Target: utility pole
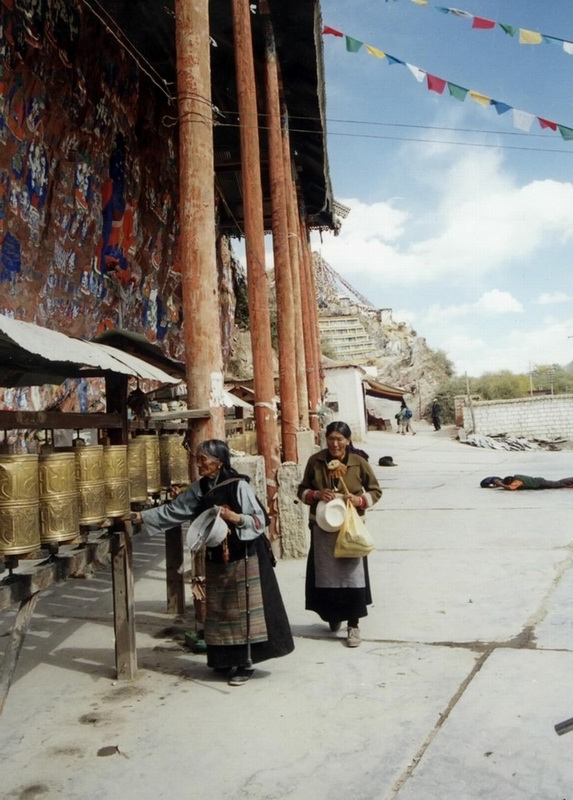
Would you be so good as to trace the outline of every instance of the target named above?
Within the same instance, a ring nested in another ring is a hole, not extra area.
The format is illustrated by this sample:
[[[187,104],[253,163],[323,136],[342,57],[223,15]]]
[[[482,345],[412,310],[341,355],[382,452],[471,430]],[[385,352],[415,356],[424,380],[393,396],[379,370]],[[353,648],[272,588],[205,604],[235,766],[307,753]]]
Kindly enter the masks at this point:
[[[475,416],[474,411],[473,404],[470,392],[469,380],[468,375],[466,370],[465,376],[466,380],[466,390],[469,407],[472,421],[472,433],[476,433]]]

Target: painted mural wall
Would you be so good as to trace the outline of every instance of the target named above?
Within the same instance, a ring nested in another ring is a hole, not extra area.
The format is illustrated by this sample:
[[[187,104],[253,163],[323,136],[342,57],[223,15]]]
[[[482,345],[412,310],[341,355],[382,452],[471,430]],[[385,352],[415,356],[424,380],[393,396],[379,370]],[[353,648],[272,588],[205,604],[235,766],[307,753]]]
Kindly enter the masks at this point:
[[[0,313],[89,338],[109,327],[123,327],[145,334],[151,341],[158,341],[169,355],[182,359],[180,275],[176,254],[178,181],[177,170],[176,110],[82,3],[71,0],[0,0]],[[222,323],[225,348],[229,348],[234,310],[232,265],[219,248],[219,278],[223,290]],[[157,13],[167,13],[161,3]]]

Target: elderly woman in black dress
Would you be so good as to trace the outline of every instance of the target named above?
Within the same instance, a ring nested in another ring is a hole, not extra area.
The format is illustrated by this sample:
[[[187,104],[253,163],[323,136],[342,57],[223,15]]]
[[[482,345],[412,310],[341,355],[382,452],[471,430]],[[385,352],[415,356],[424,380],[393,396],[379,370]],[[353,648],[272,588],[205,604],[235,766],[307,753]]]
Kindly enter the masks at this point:
[[[220,672],[234,669],[228,684],[235,686],[244,684],[253,673],[252,664],[289,654],[295,647],[265,537],[265,515],[246,477],[239,474],[231,465],[229,448],[223,440],[211,439],[203,442],[197,450],[197,464],[200,477],[172,502],[131,515],[135,522],[142,522],[147,530],[152,533],[166,530],[197,517],[202,512],[213,507],[220,508],[220,516],[228,526],[228,533],[221,543],[206,550],[206,600],[205,637],[208,666]],[[247,618],[245,574],[248,568],[248,599],[249,645],[247,649]]]

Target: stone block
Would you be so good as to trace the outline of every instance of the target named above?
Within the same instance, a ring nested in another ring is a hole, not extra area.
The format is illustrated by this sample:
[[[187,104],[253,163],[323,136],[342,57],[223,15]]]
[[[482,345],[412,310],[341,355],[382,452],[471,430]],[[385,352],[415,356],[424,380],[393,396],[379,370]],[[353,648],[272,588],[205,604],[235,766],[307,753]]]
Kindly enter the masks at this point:
[[[302,478],[303,470],[301,466],[293,464],[282,464],[277,471],[278,493],[278,509],[281,551],[281,557],[286,558],[305,558],[308,551],[309,545],[309,538],[308,517],[309,507],[299,501],[296,494],[298,486]]]
[[[299,465],[306,465],[308,458],[317,450],[314,440],[314,431],[310,430],[303,430],[296,432],[297,452]]]

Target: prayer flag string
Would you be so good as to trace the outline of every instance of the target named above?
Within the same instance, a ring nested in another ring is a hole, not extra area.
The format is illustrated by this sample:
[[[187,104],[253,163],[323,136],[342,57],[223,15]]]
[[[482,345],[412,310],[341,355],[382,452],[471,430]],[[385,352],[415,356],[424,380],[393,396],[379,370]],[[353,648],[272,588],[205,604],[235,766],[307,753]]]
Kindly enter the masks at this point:
[[[329,26],[324,26],[322,34],[344,39],[347,52],[356,53],[363,48],[368,54],[380,59],[385,59],[389,65],[404,65],[419,83],[425,82],[428,90],[444,95],[446,87],[449,95],[455,99],[462,102],[468,97],[476,103],[485,107],[492,106],[499,115],[511,112],[514,127],[528,133],[536,119],[542,130],[558,131],[565,142],[573,140],[573,128],[558,123],[515,108],[508,104],[490,97],[480,92],[466,88],[452,82],[431,74],[421,68],[408,63],[380,49],[349,36]],[[424,4],[427,0],[411,0],[419,4]]]
[[[573,55],[573,41],[530,30],[510,24],[500,22],[472,14],[464,10],[436,5],[426,0],[410,0],[419,7],[429,7],[443,14],[452,15],[460,19],[471,20],[473,30],[491,30],[497,27],[510,37],[517,37],[518,44],[529,45],[536,45],[545,43],[559,46],[566,54]]]

